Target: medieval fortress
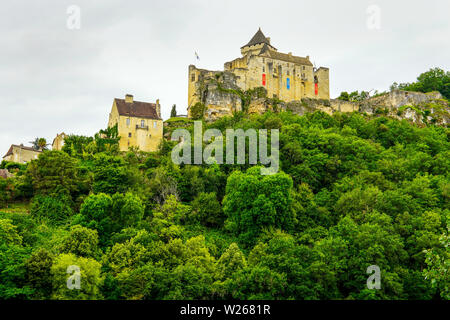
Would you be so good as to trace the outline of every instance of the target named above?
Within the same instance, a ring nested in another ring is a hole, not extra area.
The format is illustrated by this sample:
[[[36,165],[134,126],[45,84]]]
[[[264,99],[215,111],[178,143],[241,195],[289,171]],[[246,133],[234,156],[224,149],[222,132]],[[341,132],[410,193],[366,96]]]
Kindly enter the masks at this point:
[[[215,97],[205,86],[205,81],[223,76],[225,87],[229,89],[237,88],[243,91],[260,87],[267,89],[267,97],[280,99],[288,102],[304,98],[329,99],[329,69],[324,67],[315,69],[308,56],[304,57],[295,56],[291,53],[281,53],[272,45],[270,39],[259,29],[249,42],[241,48],[242,57],[233,60],[224,64],[224,72],[198,69],[193,65],[189,65],[188,106],[188,115],[191,107],[200,102],[206,102],[208,110],[222,108],[239,111],[242,107],[236,99],[221,97]]]

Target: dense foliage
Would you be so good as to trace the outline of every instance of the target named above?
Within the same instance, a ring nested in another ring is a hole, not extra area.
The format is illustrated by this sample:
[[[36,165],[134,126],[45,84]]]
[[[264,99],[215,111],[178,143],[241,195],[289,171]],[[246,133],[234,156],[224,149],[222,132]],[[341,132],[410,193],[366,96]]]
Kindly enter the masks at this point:
[[[126,153],[118,152],[115,132],[106,132],[93,138],[70,135],[62,151],[45,151],[25,168],[19,168],[14,177],[0,180],[0,278],[0,298],[43,299],[407,299],[449,299],[449,246],[448,229],[450,214],[450,168],[449,129],[432,125],[419,127],[408,122],[382,117],[370,118],[357,113],[328,115],[320,112],[298,116],[282,112],[251,116],[240,114],[203,125],[204,129],[216,128],[224,132],[228,128],[280,129],[280,172],[262,177],[258,165],[174,165],[169,154],[175,142],[164,141],[159,152],[148,153],[132,150]],[[367,289],[367,269],[370,265],[379,265],[381,272],[381,290]],[[79,266],[81,274],[81,289],[67,289],[67,268],[72,265]]]
[[[391,90],[393,89],[397,89],[409,91],[417,91],[425,93],[433,91],[439,91],[446,99],[450,99],[450,71],[445,71],[439,68],[433,68],[428,71],[423,73],[418,77],[416,82],[410,83],[401,83],[399,84],[395,83],[391,86]]]

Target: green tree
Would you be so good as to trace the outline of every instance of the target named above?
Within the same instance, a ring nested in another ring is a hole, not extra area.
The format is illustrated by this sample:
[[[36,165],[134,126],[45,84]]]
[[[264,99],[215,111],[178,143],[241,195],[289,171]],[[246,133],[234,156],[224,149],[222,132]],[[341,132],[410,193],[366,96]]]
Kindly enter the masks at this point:
[[[221,280],[231,278],[232,275],[247,266],[247,262],[245,256],[239,248],[236,243],[232,243],[217,261],[217,278]]]
[[[64,140],[64,144],[61,151],[65,152],[71,156],[76,157],[82,157],[83,155],[87,150],[89,145],[93,143],[94,140],[93,137],[84,136],[71,134],[71,135],[66,136]]]
[[[95,258],[99,255],[98,240],[98,235],[96,230],[89,229],[85,227],[79,225],[75,225],[70,228],[70,232],[62,241],[60,249],[61,253],[72,253],[78,257]]]
[[[104,280],[101,274],[101,264],[95,260],[91,258],[77,257],[72,254],[60,254],[55,259],[55,261],[51,268],[52,279],[53,286],[52,299],[63,300],[77,300],[100,299],[102,298],[100,290]],[[69,276],[67,272],[69,266],[75,266],[79,268],[80,272],[80,289],[73,288],[69,289],[67,285]]]
[[[46,299],[50,298],[51,293],[52,289],[52,284],[51,267],[53,263],[53,258],[50,252],[44,248],[40,248],[33,252],[29,259],[27,260],[25,265],[26,269],[27,279],[28,282],[34,290],[34,297],[40,299]]]
[[[63,224],[73,215],[73,211],[71,207],[72,203],[71,199],[63,193],[62,194],[53,196],[47,195],[43,195],[39,194],[32,198],[31,204],[30,213],[33,218],[39,221],[46,221],[51,224]]]
[[[94,138],[95,144],[97,148],[97,152],[109,152],[114,154],[119,151],[119,143],[120,137],[118,133],[118,126],[117,124],[112,127],[109,127],[105,129],[100,130],[99,132],[95,134]]]
[[[416,82],[410,83],[403,83],[399,84],[395,83],[391,86],[391,89],[397,89],[411,91],[428,92],[435,91],[439,91],[446,99],[450,99],[450,71],[445,71],[439,68],[431,68],[430,70],[419,75]]]
[[[101,152],[100,154],[96,155],[93,165],[94,180],[93,183],[93,191],[96,193],[104,193],[113,194],[118,192],[124,194],[130,186],[130,176],[125,162],[122,157],[110,156]]]
[[[189,220],[195,221],[200,223],[206,226],[213,227],[217,227],[222,225],[224,221],[224,217],[221,205],[217,200],[215,192],[207,193],[202,192],[193,200],[192,205],[193,210],[189,216]]]
[[[230,298],[242,300],[271,300],[282,299],[285,286],[286,288],[287,283],[285,275],[273,271],[266,267],[257,266],[255,267],[247,267],[233,274],[233,276],[225,281],[224,286],[227,298]]]
[[[4,178],[0,178],[0,208],[5,207],[7,207],[9,202],[13,199],[14,195],[14,180],[9,178],[5,179]]]
[[[145,207],[139,197],[131,193],[126,193],[125,195],[121,194],[117,194],[113,195],[112,199],[113,203],[112,214],[113,214],[112,218],[117,227],[115,228],[118,229],[125,228],[133,226],[139,223],[142,219],[144,215]]]
[[[176,105],[175,103],[172,107],[170,117],[177,117]]]
[[[226,189],[226,195],[223,201],[223,209],[228,218],[226,224],[227,228],[235,233],[243,244],[250,245],[254,243],[264,228],[280,228],[287,231],[292,230],[296,222],[296,218],[291,206],[292,179],[286,174],[281,172],[273,175],[260,175],[260,167],[254,167],[249,169],[244,173],[237,171],[231,174],[228,179]]]
[[[48,150],[48,145],[50,145],[46,140],[45,138],[35,138],[35,140],[30,142],[35,150]]]
[[[427,268],[423,272],[426,279],[431,282],[432,286],[435,288],[437,288],[440,295],[443,299],[450,300],[450,241],[449,232],[450,228],[447,224],[447,231],[441,235],[440,239],[442,246],[441,250],[435,249],[430,249],[425,251],[426,255],[426,260]]]
[[[201,102],[197,102],[197,103],[192,106],[191,105],[190,115],[191,119],[196,120],[203,119],[206,109],[205,105]]]
[[[46,151],[41,154],[37,160],[33,160],[28,166],[27,173],[31,179],[34,190],[36,194],[40,194],[53,195],[61,193],[67,193],[71,194],[77,191],[79,179],[76,160],[72,158],[67,154],[61,151]]]
[[[27,284],[25,264],[30,255],[30,249],[13,243],[8,244],[0,243],[0,299],[25,299],[30,297],[33,293],[33,289]]]
[[[17,230],[17,228],[12,222],[12,220],[8,219],[0,219],[0,244],[11,245],[21,245],[22,243],[22,238],[19,234]]]

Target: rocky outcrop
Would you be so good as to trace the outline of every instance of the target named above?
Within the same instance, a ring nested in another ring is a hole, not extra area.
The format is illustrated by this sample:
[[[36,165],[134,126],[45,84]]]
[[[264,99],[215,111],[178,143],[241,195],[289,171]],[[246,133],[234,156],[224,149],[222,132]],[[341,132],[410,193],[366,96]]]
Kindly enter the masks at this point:
[[[450,123],[450,110],[447,101],[443,99],[442,95],[438,92],[424,93],[395,90],[388,93],[361,101],[354,102],[335,99],[327,101],[316,99],[303,99],[300,101],[294,101],[287,103],[287,109],[296,114],[302,115],[308,112],[313,112],[317,110],[323,111],[329,114],[336,112],[359,112],[371,115],[384,115],[400,119],[407,119],[419,124],[430,123],[441,125],[446,125]]]
[[[214,120],[226,115],[232,115],[234,112],[242,110],[242,103],[241,99],[237,93],[239,88],[236,84],[236,75],[230,72],[222,72],[216,71],[200,70],[199,79],[196,85],[196,96],[199,97],[199,101],[205,106],[205,119],[210,120]]]
[[[0,178],[5,178],[3,179],[9,178],[13,176],[13,174],[9,173],[10,172],[6,169],[0,169]]]
[[[368,114],[384,114],[388,116],[400,119],[407,119],[419,124],[428,123],[432,123],[440,125],[447,125],[450,121],[450,110],[447,101],[443,99],[442,95],[438,92],[434,92],[426,93],[395,90],[386,94],[368,99],[360,103],[359,111]]]

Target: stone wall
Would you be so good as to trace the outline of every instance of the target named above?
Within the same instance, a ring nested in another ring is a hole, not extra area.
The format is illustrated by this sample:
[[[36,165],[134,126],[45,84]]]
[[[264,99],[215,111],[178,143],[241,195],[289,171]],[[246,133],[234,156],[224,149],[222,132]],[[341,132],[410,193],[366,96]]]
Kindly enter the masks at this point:
[[[316,110],[320,110],[330,114],[337,112],[359,112],[371,115],[384,115],[400,119],[407,119],[417,123],[434,123],[440,125],[447,125],[450,121],[450,110],[447,103],[439,92],[424,93],[395,90],[394,91],[359,102],[345,101],[337,99],[331,99],[327,104],[326,100],[306,99],[299,101],[294,101],[287,104],[287,109],[297,114],[302,115],[306,112],[312,112]]]

